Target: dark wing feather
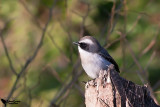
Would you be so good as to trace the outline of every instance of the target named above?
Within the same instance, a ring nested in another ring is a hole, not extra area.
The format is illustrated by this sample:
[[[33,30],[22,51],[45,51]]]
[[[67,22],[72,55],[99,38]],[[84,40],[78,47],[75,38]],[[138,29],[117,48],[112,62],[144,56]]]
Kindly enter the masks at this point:
[[[105,49],[101,49],[100,53],[99,51],[98,54],[113,64],[117,72],[120,72],[119,69],[118,65],[114,60],[108,53]]]

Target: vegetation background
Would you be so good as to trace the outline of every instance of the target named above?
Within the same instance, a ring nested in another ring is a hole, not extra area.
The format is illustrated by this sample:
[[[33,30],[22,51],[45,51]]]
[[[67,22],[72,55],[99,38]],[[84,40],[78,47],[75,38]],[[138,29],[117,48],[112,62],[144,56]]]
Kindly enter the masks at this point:
[[[22,101],[18,104],[14,105],[8,104],[8,107],[47,107],[51,106],[70,107],[85,107],[84,98],[84,85],[81,81],[86,81],[90,79],[83,70],[80,63],[77,47],[72,44],[73,41],[78,41],[82,36],[87,35],[93,36],[99,40],[101,44],[105,47],[118,64],[121,72],[120,75],[125,78],[141,85],[147,84],[151,93],[155,101],[160,103],[160,23],[160,0],[1,0],[0,3],[0,98],[12,100],[17,100]],[[0,101],[0,106],[4,105]]]

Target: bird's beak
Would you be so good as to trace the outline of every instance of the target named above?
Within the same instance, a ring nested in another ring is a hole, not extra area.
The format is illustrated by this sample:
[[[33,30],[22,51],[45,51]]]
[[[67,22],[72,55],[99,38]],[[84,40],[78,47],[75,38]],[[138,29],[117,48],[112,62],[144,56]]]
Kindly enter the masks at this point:
[[[73,44],[78,45],[79,45],[79,42],[73,42]]]

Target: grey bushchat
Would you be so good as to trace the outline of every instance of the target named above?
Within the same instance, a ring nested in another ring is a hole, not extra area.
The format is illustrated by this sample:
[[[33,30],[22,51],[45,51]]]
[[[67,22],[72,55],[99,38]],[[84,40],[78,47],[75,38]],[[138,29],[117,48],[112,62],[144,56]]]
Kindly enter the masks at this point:
[[[119,70],[119,68],[117,64],[114,60],[109,54],[100,44],[94,37],[90,36],[85,36],[82,38],[77,42],[72,42],[76,45],[78,45],[78,49],[80,56],[82,66],[85,71],[89,77],[93,78],[93,79],[98,77],[99,75],[100,70],[107,70],[109,65],[112,64],[113,64],[117,72],[121,72]]]

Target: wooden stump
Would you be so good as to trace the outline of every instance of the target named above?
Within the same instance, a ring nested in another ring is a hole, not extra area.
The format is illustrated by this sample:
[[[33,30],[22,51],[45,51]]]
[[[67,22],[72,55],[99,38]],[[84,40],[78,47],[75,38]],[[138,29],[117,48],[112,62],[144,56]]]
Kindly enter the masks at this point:
[[[100,71],[99,77],[86,83],[85,90],[85,101],[86,107],[160,107],[160,106],[157,105],[151,97],[146,85],[143,86],[137,85],[130,81],[128,81],[119,76],[118,72],[116,72],[113,65],[110,65],[108,70],[106,71]]]

